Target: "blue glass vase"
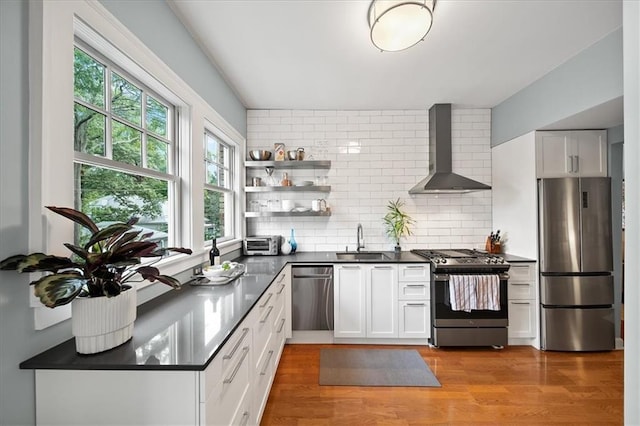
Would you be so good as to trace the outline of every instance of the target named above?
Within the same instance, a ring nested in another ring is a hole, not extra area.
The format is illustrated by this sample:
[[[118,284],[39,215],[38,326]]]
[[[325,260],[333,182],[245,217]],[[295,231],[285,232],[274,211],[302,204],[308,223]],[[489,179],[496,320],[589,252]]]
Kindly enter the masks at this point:
[[[291,231],[290,240],[289,238],[289,243],[291,247],[291,252],[292,254],[296,252],[297,248],[297,243],[295,239],[294,233],[294,229],[292,227]]]

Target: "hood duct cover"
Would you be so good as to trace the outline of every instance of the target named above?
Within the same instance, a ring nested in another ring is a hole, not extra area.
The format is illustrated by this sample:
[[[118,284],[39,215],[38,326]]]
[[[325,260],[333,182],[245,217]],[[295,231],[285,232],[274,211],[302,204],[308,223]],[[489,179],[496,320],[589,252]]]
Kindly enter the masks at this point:
[[[429,110],[429,175],[409,190],[409,194],[450,193],[461,193],[492,189],[489,185],[470,179],[452,172],[452,149],[451,126],[451,104],[434,104]]]

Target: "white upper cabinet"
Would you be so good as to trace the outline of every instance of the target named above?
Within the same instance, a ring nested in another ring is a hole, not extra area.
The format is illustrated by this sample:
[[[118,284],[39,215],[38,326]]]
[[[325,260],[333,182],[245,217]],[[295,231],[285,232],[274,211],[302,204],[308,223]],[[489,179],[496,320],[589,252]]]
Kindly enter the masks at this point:
[[[538,178],[565,177],[588,177],[607,176],[607,145],[606,130],[581,130],[579,131],[544,131],[536,132],[536,172]]]

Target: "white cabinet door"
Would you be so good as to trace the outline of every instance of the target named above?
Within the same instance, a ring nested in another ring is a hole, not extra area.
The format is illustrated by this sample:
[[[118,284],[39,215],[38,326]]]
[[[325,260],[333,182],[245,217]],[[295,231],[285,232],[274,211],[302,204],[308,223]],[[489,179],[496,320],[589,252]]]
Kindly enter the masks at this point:
[[[428,338],[430,335],[430,308],[429,301],[426,300],[422,301],[398,301],[399,319],[399,338]]]
[[[607,140],[605,131],[578,131],[572,132],[575,141],[576,157],[575,163],[576,173],[581,176],[599,177],[607,177]]]
[[[536,166],[538,178],[567,176],[571,174],[572,167],[571,163],[573,154],[571,150],[572,146],[570,139],[570,132],[536,132]]]
[[[534,300],[510,300],[508,308],[509,316],[508,334],[510,338],[533,338],[537,335],[534,327],[536,323],[535,314],[536,305]]]
[[[607,176],[607,148],[606,131],[593,130],[575,131],[536,132],[536,169],[538,178],[569,177],[588,177]]]
[[[509,319],[508,334],[509,338],[535,338],[537,329],[536,310],[537,305],[536,298],[536,264],[532,262],[530,263],[512,263],[509,272],[510,277],[508,285],[508,293],[509,303],[508,307]]]
[[[394,338],[398,337],[397,293],[398,289],[398,281],[397,266],[390,264],[381,265],[365,266],[367,273],[366,287],[367,327],[366,337],[374,338]]]
[[[334,333],[335,338],[356,337],[366,337],[366,273],[364,268],[360,265],[350,265],[336,265],[334,269]]]

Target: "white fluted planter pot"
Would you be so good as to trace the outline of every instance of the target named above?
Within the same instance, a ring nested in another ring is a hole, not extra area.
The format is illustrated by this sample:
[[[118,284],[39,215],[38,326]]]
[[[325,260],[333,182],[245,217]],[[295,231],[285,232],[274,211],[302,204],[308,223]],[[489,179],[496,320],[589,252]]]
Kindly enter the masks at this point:
[[[96,297],[92,298],[78,297],[72,301],[72,333],[75,337],[76,347],[77,352],[83,354],[92,354],[105,351],[120,345],[131,339],[137,311],[136,310],[137,304],[136,291],[133,287],[114,297]]]

